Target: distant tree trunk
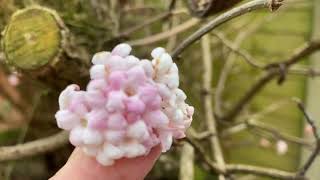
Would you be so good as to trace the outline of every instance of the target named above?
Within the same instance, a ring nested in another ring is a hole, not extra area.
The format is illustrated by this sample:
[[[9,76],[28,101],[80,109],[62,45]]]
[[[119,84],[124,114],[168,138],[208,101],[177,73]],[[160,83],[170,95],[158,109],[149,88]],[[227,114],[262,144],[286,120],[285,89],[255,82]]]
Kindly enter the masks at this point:
[[[316,78],[309,78],[307,83],[306,100],[306,105],[308,112],[308,113],[312,114],[317,126],[320,127],[320,118],[319,103],[319,99],[314,97],[317,97],[319,93],[320,85],[320,79]],[[313,13],[313,24],[312,31],[313,33],[311,38],[314,40],[319,39],[320,39],[320,21],[319,23],[320,17],[320,0],[315,0],[314,2]],[[320,176],[319,165],[320,167],[320,159],[319,159],[314,162],[314,164],[310,169],[307,174],[307,176],[311,179],[318,179],[316,178]],[[317,69],[320,68],[320,61],[319,63],[320,56],[320,52],[319,52],[310,57],[310,66]],[[302,166],[310,155],[310,151],[305,149],[302,151],[301,164]],[[309,136],[305,138],[311,138],[311,141],[314,140],[313,136],[311,137]]]

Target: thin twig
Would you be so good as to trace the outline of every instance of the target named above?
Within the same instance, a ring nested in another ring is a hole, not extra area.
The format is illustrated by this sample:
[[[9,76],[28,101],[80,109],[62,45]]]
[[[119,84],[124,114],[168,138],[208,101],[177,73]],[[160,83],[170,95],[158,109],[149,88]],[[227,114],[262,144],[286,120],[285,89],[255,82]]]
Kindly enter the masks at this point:
[[[306,178],[302,176],[296,176],[296,174],[271,168],[261,167],[248,165],[236,164],[228,164],[227,167],[227,173],[234,174],[251,174],[278,179],[287,180],[305,180]]]
[[[142,22],[144,23],[139,24],[128,29],[123,31],[124,32],[119,33],[119,35],[117,35],[116,39],[127,37],[131,34],[141,29],[158,21],[161,20],[165,19],[171,16],[172,15],[171,11],[167,11],[169,12],[165,12],[155,16],[151,18],[144,21]]]
[[[213,76],[212,67],[212,62],[213,62],[212,58],[210,42],[210,36],[209,34],[205,36],[204,36],[202,40],[201,41],[203,60],[203,72],[204,70],[203,77],[203,88],[205,92],[209,92],[211,91],[212,81],[212,74]],[[217,131],[216,120],[214,119],[213,112],[212,97],[210,93],[206,93],[204,96],[204,106],[206,114],[206,124],[208,128],[208,130],[212,132],[213,133],[217,133]],[[212,154],[218,165],[221,169],[225,169],[225,164],[223,156],[222,150],[219,139],[217,136],[213,136],[210,138]],[[219,180],[224,180],[225,178],[222,174],[220,177],[219,175]]]
[[[272,8],[272,10],[276,10],[276,6],[278,7],[282,4],[277,0],[254,0],[234,8],[218,16],[218,17],[211,21],[209,23],[202,27],[186,39],[173,51],[172,56],[173,58],[177,58],[185,49],[198,40],[204,35],[206,34],[215,28],[228,21],[232,19],[252,11],[263,8]]]
[[[216,115],[219,119],[227,121],[231,121],[235,119],[235,118],[250,101],[258,92],[263,89],[266,84],[267,84],[277,76],[277,71],[268,71],[267,73],[261,76],[258,80],[244,95],[235,105],[228,113],[221,117],[220,117],[217,115]]]
[[[128,41],[127,43],[131,45],[132,46],[139,46],[151,44],[168,38],[172,36],[187,30],[200,22],[200,20],[196,18],[193,18],[167,31],[163,32],[150,36],[140,39]]]
[[[306,111],[303,104],[299,100],[295,100],[297,103],[297,105],[300,110],[303,114],[308,124],[312,127],[312,131],[315,139],[316,139],[316,147],[311,154],[303,166],[299,171],[297,174],[297,175],[302,176],[304,176],[315,160],[317,156],[320,152],[320,137],[318,133],[318,130],[315,124],[314,120],[312,120]]]
[[[254,96],[258,93],[272,80],[279,76],[283,79],[290,67],[295,64],[302,60],[303,60],[303,58],[315,52],[320,49],[320,42],[316,41],[312,41],[312,42],[307,43],[300,48],[299,48],[289,57],[286,60],[282,61],[278,61],[278,63],[273,63],[265,66],[264,68],[267,72],[261,76],[258,80],[245,94],[228,113],[221,117],[220,116],[220,120],[233,121],[235,118],[250,101]]]
[[[208,167],[214,172],[220,174],[228,175],[235,174],[250,174],[279,179],[286,180],[306,180],[306,178],[301,176],[298,176],[294,173],[284,171],[271,168],[247,165],[237,164],[226,164],[226,169],[224,170],[222,169],[214,162],[207,156],[205,152],[199,144],[191,138],[185,138],[186,141],[191,144],[198,153],[197,153],[199,156]]]
[[[243,50],[238,48],[235,44],[228,40],[222,33],[214,30],[212,34],[218,38],[226,47],[236,54],[240,56],[249,64],[254,67],[259,68],[263,68],[263,65],[257,62],[255,62],[254,58],[246,51]]]
[[[263,123],[261,122],[256,121],[253,119],[249,119],[251,120],[246,121],[246,125],[247,124],[249,128],[253,128],[262,130],[272,134],[274,136],[279,139],[285,140],[285,141],[301,145],[309,147],[314,147],[312,143],[301,138],[293,136],[290,135],[282,132],[274,127],[271,126]]]
[[[63,131],[54,135],[41,139],[40,139],[22,144],[12,146],[8,146],[0,147],[0,162],[5,161],[17,160],[23,158],[40,154],[55,150],[56,149],[67,144],[68,142],[68,133],[64,131]]]
[[[290,74],[301,75],[308,76],[312,78],[319,76],[320,76],[320,71],[319,69],[309,68],[293,68],[289,70],[288,73]]]
[[[226,61],[225,65],[224,65],[220,74],[216,88],[214,99],[215,101],[215,112],[218,116],[222,114],[222,99],[223,93],[228,76],[231,71],[232,68],[236,58],[235,54],[239,54],[239,55],[244,57],[245,61],[252,66],[262,68],[260,64],[255,63],[253,59],[249,54],[242,51],[239,48],[241,44],[246,38],[247,36],[251,34],[263,24],[261,23],[257,23],[253,20],[250,26],[245,26],[247,30],[241,31],[241,32],[235,39],[234,43],[232,43],[228,40],[225,38],[223,34],[215,31],[213,31],[213,34],[220,39],[222,43],[223,43],[232,50],[227,57],[225,61]]]

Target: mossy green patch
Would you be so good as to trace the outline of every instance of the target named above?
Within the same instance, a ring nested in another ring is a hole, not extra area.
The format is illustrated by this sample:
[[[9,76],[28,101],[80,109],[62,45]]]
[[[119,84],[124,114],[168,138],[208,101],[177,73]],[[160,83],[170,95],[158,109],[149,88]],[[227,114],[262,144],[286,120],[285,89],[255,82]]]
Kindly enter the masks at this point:
[[[29,8],[18,11],[12,16],[10,21],[7,27],[4,32],[4,39],[3,44],[6,57],[8,63],[19,68],[28,70],[31,69],[36,69],[45,65],[49,63],[58,55],[62,40],[61,30],[59,24],[58,19],[56,19],[56,16],[53,11],[42,8],[36,7]]]

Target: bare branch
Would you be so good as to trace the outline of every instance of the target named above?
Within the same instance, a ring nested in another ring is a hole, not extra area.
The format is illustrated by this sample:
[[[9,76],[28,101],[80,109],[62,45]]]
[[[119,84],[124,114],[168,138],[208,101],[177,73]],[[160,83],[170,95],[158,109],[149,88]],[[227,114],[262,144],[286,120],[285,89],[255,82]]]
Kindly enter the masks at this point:
[[[172,56],[173,58],[177,58],[185,49],[198,40],[204,35],[206,34],[215,28],[228,21],[232,19],[252,11],[263,8],[270,8],[271,4],[276,5],[273,3],[277,3],[277,7],[279,2],[279,1],[275,0],[269,1],[271,0],[254,0],[232,9],[220,15],[216,18],[211,21],[207,24],[202,27],[190,36],[185,40],[173,51]]]
[[[286,180],[306,180],[306,178],[302,176],[298,176],[294,173],[279,170],[271,168],[247,165],[237,164],[226,164],[226,169],[224,170],[219,167],[216,163],[212,162],[210,158],[207,156],[205,152],[199,144],[192,139],[190,138],[186,138],[185,140],[192,145],[197,152],[200,157],[207,166],[214,172],[220,174],[228,175],[235,174],[244,174],[244,173],[274,178]]]
[[[249,119],[246,123],[249,127],[250,128],[254,128],[262,130],[270,133],[276,137],[277,138],[293,143],[306,146],[309,147],[313,147],[313,144],[310,142],[298,137],[292,136],[288,134],[282,132],[274,127],[268,125],[261,122],[256,121],[252,119],[250,121]]]
[[[68,142],[68,133],[64,131],[63,131],[51,136],[22,144],[12,146],[8,146],[0,147],[0,162],[5,161],[17,160],[23,158],[40,154],[55,150],[56,149],[67,144]]]
[[[208,33],[201,41],[203,60],[203,71],[204,69],[203,78],[203,88],[205,92],[210,92],[212,84],[212,59],[210,43],[210,36]],[[204,106],[206,114],[206,124],[208,128],[208,130],[212,132],[214,134],[218,133],[217,132],[216,120],[214,119],[213,112],[212,98],[210,93],[206,93],[204,97]],[[218,166],[223,169],[225,168],[225,164],[221,146],[219,140],[217,136],[211,136],[210,140],[211,146],[212,154],[214,158],[217,162]],[[219,180],[224,180],[225,178],[223,175],[219,176]]]
[[[263,68],[263,65],[257,62],[255,62],[254,58],[247,52],[243,50],[238,48],[235,44],[228,40],[222,33],[215,31],[213,33],[214,37],[215,36],[229,49],[236,54],[240,56],[249,64],[254,67],[259,68]]]
[[[270,168],[254,166],[249,165],[233,164],[228,164],[227,167],[227,173],[234,174],[247,174],[245,173],[252,174],[262,176],[269,177],[277,179],[288,180],[305,180],[306,178],[302,176],[297,176],[295,175],[297,174],[288,172]]]
[[[279,80],[283,80],[289,68],[300,61],[305,57],[311,54],[320,49],[320,42],[316,41],[311,42],[307,43],[297,50],[289,57],[286,60],[282,61],[277,61],[280,63],[273,63],[265,66],[264,68],[267,72],[259,78],[259,79],[245,94],[227,114],[220,118],[223,120],[229,121],[233,121],[234,119],[250,101],[254,96],[258,93],[272,80],[279,76],[281,76]]]

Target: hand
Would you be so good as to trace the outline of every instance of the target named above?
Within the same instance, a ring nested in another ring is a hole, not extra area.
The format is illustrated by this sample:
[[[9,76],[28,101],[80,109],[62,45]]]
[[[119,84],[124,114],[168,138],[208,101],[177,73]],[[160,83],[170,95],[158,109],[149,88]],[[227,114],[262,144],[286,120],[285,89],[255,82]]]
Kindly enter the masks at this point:
[[[81,151],[83,150],[76,148],[65,165],[49,180],[96,180],[143,180],[148,173],[152,168],[157,159],[161,155],[161,150],[160,146],[156,146],[158,147],[154,147],[148,155],[135,158],[127,159],[122,159],[118,160],[111,166],[103,166],[96,161],[93,157],[88,156]]]

